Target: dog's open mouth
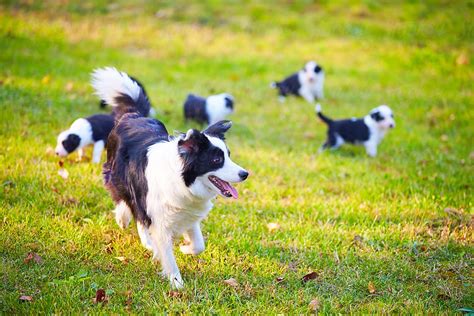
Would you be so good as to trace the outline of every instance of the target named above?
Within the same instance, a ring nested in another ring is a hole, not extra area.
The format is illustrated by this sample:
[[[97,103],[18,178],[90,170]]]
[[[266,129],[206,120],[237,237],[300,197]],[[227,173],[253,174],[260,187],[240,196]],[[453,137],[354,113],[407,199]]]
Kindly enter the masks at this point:
[[[238,197],[238,193],[237,191],[230,183],[223,180],[215,176],[212,175],[208,177],[208,178],[213,185],[218,189],[221,195],[228,198],[232,197],[235,199],[239,198]]]

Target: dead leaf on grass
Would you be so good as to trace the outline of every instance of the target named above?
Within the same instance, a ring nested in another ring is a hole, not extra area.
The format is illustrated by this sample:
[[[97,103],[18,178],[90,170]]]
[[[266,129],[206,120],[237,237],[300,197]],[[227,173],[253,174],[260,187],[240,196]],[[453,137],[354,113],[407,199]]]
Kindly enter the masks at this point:
[[[96,291],[96,295],[93,301],[95,304],[102,303],[107,303],[108,299],[106,295],[106,293],[104,289],[99,289]]]
[[[461,52],[456,59],[456,64],[460,66],[469,64],[469,57],[467,53],[465,52]]]
[[[234,278],[230,278],[226,280],[224,280],[224,284],[225,282],[226,284],[235,288],[237,288],[239,285],[236,279]]]
[[[370,294],[374,294],[376,293],[376,289],[375,286],[371,280],[368,284],[368,290]]]
[[[115,257],[115,258],[125,264],[128,264],[128,259],[126,257],[120,256],[119,257]]]
[[[278,283],[280,283],[284,281],[284,277],[280,277],[282,276],[278,277],[274,280]]]
[[[183,293],[178,291],[172,291],[174,290],[170,291],[167,293],[169,297],[175,298],[179,298],[182,297]]]
[[[37,253],[31,252],[30,251],[26,257],[25,256],[24,263],[28,263],[27,264],[33,260],[37,263],[42,263],[43,260]]]
[[[19,297],[19,300],[23,302],[31,302],[33,300],[32,296],[23,295]]]
[[[316,298],[310,301],[312,302],[309,303],[309,307],[312,312],[317,312],[320,308],[320,301]]]
[[[307,274],[302,277],[302,281],[305,283],[311,280],[313,280],[319,277],[319,274],[316,272],[311,272]]]
[[[275,223],[271,222],[273,223],[268,223],[267,226],[268,230],[271,232],[275,231],[280,229],[280,224],[276,223]]]

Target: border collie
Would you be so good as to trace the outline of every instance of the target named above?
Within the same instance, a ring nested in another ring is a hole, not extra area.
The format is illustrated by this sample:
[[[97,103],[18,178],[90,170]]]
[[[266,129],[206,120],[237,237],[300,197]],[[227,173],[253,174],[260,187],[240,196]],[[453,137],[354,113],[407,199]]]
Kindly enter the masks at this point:
[[[206,98],[192,94],[188,94],[184,104],[184,115],[186,120],[192,119],[200,123],[206,123],[210,125],[222,120],[229,114],[233,113],[234,107],[234,99],[232,95],[225,93],[216,95],[212,95]]]
[[[279,99],[282,103],[287,95],[293,95],[303,97],[307,102],[313,103],[317,99],[321,99],[324,97],[323,92],[324,80],[325,76],[322,67],[313,61],[308,61],[302,69],[279,82],[272,82],[271,87],[278,89],[279,95]]]
[[[202,132],[192,129],[181,135],[174,137],[169,135],[165,126],[158,120],[143,117],[142,113],[128,113],[120,117],[110,135],[107,146],[107,161],[103,166],[104,182],[116,205],[114,212],[118,225],[123,228],[127,227],[132,217],[136,220],[138,232],[143,245],[153,252],[153,257],[161,262],[163,274],[175,288],[181,288],[184,284],[173,253],[173,239],[183,234],[186,244],[179,247],[183,253],[197,255],[205,249],[204,240],[199,223],[207,216],[213,205],[212,200],[218,195],[237,198],[239,193],[230,183],[245,181],[249,173],[231,160],[229,151],[224,140],[224,135],[231,126],[230,121],[220,121],[210,126]],[[96,77],[96,92],[110,104],[119,108],[143,108],[149,106],[149,102],[140,86],[125,75],[110,77],[105,72]],[[110,85],[118,89],[107,89]]]
[[[384,137],[388,130],[395,127],[394,116],[391,109],[386,105],[381,105],[371,110],[370,113],[363,118],[355,119],[357,118],[338,120],[333,120],[322,114],[320,104],[316,104],[316,110],[317,114],[322,121],[328,125],[327,139],[320,149],[321,151],[327,148],[334,149],[338,149],[343,143],[361,144],[365,147],[367,154],[372,157],[375,157],[377,153],[377,147]]]
[[[99,163],[102,152],[107,142],[108,136],[114,125],[114,116],[107,114],[97,114],[88,117],[75,120],[69,129],[60,133],[57,138],[57,144],[55,150],[56,156],[65,157],[78,149],[78,153],[79,159],[82,159],[84,152],[83,148],[89,145],[93,145],[92,163]]]

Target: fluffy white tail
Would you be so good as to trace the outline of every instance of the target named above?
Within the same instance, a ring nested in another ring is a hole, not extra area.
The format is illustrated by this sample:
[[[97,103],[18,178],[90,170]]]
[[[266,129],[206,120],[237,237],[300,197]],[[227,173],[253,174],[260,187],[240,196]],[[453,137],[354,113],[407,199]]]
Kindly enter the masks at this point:
[[[115,67],[106,67],[93,70],[91,83],[100,99],[105,101],[109,105],[113,107],[120,106],[120,102],[117,102],[117,97],[124,95],[129,96],[132,100],[137,101],[139,97],[141,89],[137,82],[130,78],[126,73],[118,71]]]

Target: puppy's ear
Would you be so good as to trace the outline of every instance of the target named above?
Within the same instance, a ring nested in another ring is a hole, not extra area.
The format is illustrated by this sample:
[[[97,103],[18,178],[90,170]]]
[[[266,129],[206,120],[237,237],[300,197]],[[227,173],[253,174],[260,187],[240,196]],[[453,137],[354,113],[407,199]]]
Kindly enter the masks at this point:
[[[322,71],[322,67],[318,65],[317,64],[314,70],[315,73],[320,73]]]
[[[208,127],[204,132],[205,134],[225,140],[225,138],[224,134],[231,128],[232,124],[232,122],[227,120],[222,120]]]
[[[234,103],[233,99],[227,96],[225,98],[225,104],[226,108],[233,109]]]
[[[371,118],[375,121],[378,122],[379,122],[383,120],[384,119],[380,112],[377,110],[375,110],[370,113]]]
[[[197,153],[202,146],[204,145],[206,138],[202,133],[197,130],[193,129],[191,129],[187,131],[187,132],[178,142],[178,151],[180,155],[186,155],[190,154]]]
[[[76,150],[80,143],[81,139],[77,134],[69,134],[67,138],[64,140],[63,140],[62,144],[64,148],[68,153],[72,153],[75,149]]]

